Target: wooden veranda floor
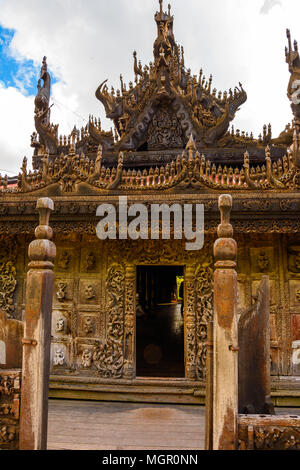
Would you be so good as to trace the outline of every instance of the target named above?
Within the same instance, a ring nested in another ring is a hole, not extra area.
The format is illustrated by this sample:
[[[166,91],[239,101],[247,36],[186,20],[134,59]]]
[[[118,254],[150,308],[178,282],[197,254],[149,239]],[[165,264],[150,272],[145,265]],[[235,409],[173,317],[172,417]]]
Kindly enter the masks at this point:
[[[187,405],[169,405],[97,402],[59,400],[49,400],[48,450],[52,450],[189,450],[204,450],[205,407],[201,406]]]
[[[56,400],[51,399],[49,403],[48,450],[203,450],[205,435],[205,407],[193,405],[144,404],[136,403],[101,402],[86,401]],[[276,408],[276,414],[293,415],[300,415],[300,408]]]

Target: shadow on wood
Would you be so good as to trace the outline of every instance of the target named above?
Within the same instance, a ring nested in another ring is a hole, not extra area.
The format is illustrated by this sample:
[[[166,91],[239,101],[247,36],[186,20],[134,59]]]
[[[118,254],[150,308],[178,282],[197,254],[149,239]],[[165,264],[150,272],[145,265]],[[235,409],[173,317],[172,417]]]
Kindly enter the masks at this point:
[[[241,315],[238,326],[239,348],[239,413],[246,414],[250,413],[255,414],[265,413],[274,414],[274,407],[271,400],[270,354],[270,296],[269,277],[264,275],[254,298],[255,301],[253,306]]]

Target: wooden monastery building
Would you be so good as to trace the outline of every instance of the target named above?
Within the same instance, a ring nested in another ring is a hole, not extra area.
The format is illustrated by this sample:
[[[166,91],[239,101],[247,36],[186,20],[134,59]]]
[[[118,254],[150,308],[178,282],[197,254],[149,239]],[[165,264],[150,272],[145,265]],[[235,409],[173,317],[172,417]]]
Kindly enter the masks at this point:
[[[213,88],[212,77],[192,75],[185,62],[183,49],[175,41],[171,8],[166,13],[160,0],[160,10],[154,15],[157,26],[153,61],[143,67],[134,51],[134,80],[126,85],[121,77],[120,90],[109,89],[105,80],[95,92],[113,124],[113,132],[103,130],[99,119],[92,117],[84,128],[75,128],[69,136],[59,136],[58,127],[51,122],[50,90],[51,80],[44,57],[35,103],[34,120],[36,129],[31,138],[33,171],[28,171],[26,157],[17,177],[0,176],[0,307],[8,317],[21,320],[24,314],[26,273],[28,263],[27,246],[33,239],[37,221],[36,202],[39,197],[50,197],[56,206],[50,220],[57,251],[53,300],[50,396],[87,399],[130,400],[184,403],[204,403],[205,395],[207,325],[213,313],[212,275],[213,271],[213,245],[219,220],[218,197],[225,192],[233,197],[232,223],[238,247],[238,279],[239,315],[251,306],[262,276],[269,275],[271,291],[271,348],[270,353],[273,397],[277,404],[293,406],[300,404],[300,180],[300,109],[293,85],[300,77],[300,62],[297,43],[292,44],[289,32],[286,59],[291,75],[288,94],[292,104],[293,120],[277,138],[272,137],[271,125],[265,127],[258,139],[231,126],[235,115],[248,97],[241,84],[224,93]],[[203,204],[205,208],[205,242],[202,250],[192,251],[185,250],[185,240],[118,239],[101,241],[96,235],[97,209],[102,202],[118,206],[120,196],[127,196],[129,204]]]

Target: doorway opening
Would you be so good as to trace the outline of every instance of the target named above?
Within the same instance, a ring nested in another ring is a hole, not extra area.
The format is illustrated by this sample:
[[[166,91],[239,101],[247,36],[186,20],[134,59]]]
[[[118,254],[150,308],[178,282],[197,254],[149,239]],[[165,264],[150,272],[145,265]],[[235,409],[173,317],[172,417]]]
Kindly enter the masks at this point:
[[[184,353],[184,330],[183,305],[183,286],[184,266],[138,266],[137,271],[137,297],[136,320],[136,376],[141,377],[152,377],[185,378]]]

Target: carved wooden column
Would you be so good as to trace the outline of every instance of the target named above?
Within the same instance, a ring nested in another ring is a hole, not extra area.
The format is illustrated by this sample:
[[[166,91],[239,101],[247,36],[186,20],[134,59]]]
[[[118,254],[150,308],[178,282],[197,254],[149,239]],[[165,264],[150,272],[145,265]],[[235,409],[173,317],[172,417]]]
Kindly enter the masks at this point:
[[[30,244],[28,253],[30,261],[29,265],[30,269],[27,274],[25,319],[24,326],[22,384],[21,397],[20,436],[20,450],[46,450],[47,442],[48,398],[50,360],[51,326],[52,302],[54,277],[53,268],[53,262],[56,255],[56,247],[50,240],[52,236],[52,230],[49,226],[50,213],[53,209],[53,201],[48,198],[42,198],[37,201],[37,208],[39,212],[40,224],[35,231],[36,239]]]
[[[135,332],[136,310],[136,269],[135,265],[130,264],[126,266],[125,279],[125,311],[124,334],[124,365],[123,374],[124,378],[130,379],[135,377],[136,373],[135,358]]]
[[[232,206],[232,196],[223,194],[219,199],[219,207],[221,214],[221,223],[218,228],[218,235],[219,239],[215,242],[214,249],[215,264],[214,281],[214,347],[213,418],[213,450],[232,450],[236,449],[237,431],[238,397],[238,356],[237,307],[237,278],[236,267],[237,245],[233,237],[233,229],[230,223],[230,214]]]
[[[185,377],[192,380],[196,379],[196,316],[195,309],[196,305],[195,300],[195,271],[194,266],[186,266],[184,280],[184,319],[185,341]]]

